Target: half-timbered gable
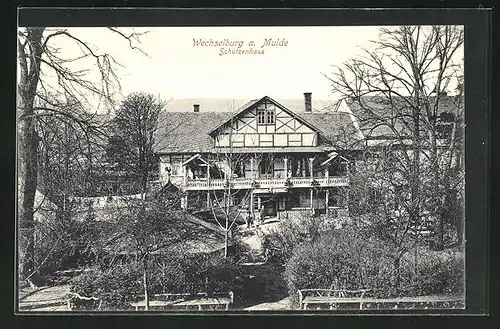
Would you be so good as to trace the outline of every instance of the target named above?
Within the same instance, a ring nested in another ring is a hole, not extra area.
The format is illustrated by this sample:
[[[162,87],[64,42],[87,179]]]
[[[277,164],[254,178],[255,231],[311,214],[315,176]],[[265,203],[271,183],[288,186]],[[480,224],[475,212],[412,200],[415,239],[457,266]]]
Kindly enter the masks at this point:
[[[313,126],[300,117],[272,99],[266,96],[256,102],[251,103],[215,129],[210,133],[214,138],[214,143],[216,147],[231,147],[235,148],[242,147],[313,147],[318,145],[318,129]]]

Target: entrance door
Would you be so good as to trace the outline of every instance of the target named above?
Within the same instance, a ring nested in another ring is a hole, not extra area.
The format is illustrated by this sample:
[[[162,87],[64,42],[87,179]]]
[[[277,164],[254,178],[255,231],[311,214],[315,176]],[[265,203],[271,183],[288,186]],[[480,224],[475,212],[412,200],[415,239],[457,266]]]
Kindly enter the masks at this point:
[[[277,215],[277,203],[275,199],[271,197],[262,197],[261,202],[261,206],[264,206],[264,212],[265,216],[270,217],[276,217]]]

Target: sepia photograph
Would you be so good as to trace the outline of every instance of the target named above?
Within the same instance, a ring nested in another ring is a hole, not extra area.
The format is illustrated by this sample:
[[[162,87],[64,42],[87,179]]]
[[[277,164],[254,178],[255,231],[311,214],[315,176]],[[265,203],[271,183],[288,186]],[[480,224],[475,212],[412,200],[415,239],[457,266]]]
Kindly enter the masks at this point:
[[[464,25],[320,26],[199,26],[37,27],[20,25],[17,30],[17,219],[16,308],[20,314],[40,313],[125,312],[134,314],[249,311],[307,312],[451,310],[466,309],[465,204],[465,144]]]

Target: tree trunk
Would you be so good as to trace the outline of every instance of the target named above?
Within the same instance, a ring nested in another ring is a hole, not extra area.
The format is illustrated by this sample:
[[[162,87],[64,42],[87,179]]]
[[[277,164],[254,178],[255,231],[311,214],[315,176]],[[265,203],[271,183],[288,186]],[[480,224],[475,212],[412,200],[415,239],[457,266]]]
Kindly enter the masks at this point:
[[[228,254],[228,239],[229,241],[228,233],[227,224],[226,226],[225,234],[224,239],[225,239],[224,250],[224,259],[227,260]]]
[[[435,218],[435,234],[434,248],[441,251],[444,247],[444,218],[445,214],[442,208],[439,204],[442,196],[439,190],[439,166],[437,150],[437,146],[435,130],[435,123],[434,126],[433,131],[430,131],[429,135],[431,150],[431,156],[430,154],[432,184],[431,185],[431,213]]]
[[[464,220],[462,220],[463,217],[459,219],[457,219],[457,224],[456,228],[457,234],[457,245],[461,247],[464,241]]]
[[[35,233],[34,210],[34,203],[37,185],[38,155],[38,137],[33,126],[33,119],[28,119],[25,123],[26,126],[22,129],[22,135],[23,141],[21,147],[23,158],[23,172],[24,174],[21,191],[22,195],[22,201],[19,213],[19,221],[20,271],[21,279],[27,279],[33,285],[37,285],[39,280],[38,275],[35,269]]]
[[[20,51],[21,78],[18,87],[18,109],[22,118],[20,122],[19,168],[18,169],[20,189],[21,194],[18,207],[19,247],[19,274],[21,280],[26,280],[33,285],[39,285],[39,277],[35,267],[35,237],[34,204],[37,187],[38,161],[38,149],[39,137],[35,129],[34,104],[40,72],[41,57],[43,52],[42,41],[43,28],[27,28],[27,41],[30,48],[30,54],[26,53],[24,49]]]
[[[224,236],[224,256],[225,264],[227,261],[228,254],[229,226],[230,207],[231,197],[231,183],[228,178],[227,180],[226,203],[225,229]]]
[[[399,290],[400,278],[400,264],[401,256],[397,256],[394,260],[393,263],[393,267],[392,284],[395,290],[397,291]]]
[[[420,118],[420,109],[416,106],[420,106],[418,104],[412,108],[413,126],[412,141],[413,151],[413,155],[412,172],[411,170],[412,177],[410,178],[411,198],[412,211],[409,219],[412,224],[416,224],[416,223],[420,218],[420,206],[419,195],[420,191],[419,187],[420,181]]]
[[[146,312],[149,308],[149,304],[148,285],[148,274],[147,257],[143,257],[143,282],[144,294],[145,308]]]

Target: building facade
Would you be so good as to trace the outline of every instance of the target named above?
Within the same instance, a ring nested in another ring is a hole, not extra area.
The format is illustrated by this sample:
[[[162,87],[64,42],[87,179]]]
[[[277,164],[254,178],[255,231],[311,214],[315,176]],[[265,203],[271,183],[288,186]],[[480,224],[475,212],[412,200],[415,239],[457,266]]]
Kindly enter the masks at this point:
[[[340,142],[343,135],[356,133],[349,113],[338,111],[312,111],[311,93],[304,93],[303,110],[292,110],[267,96],[251,101],[233,112],[202,112],[199,105],[194,104],[192,112],[167,112],[165,121],[160,123],[160,142],[155,151],[160,157],[160,176],[163,184],[172,183],[183,192],[183,208],[190,210],[200,210],[229,205],[251,214],[259,213],[267,217],[285,218],[303,213],[313,214],[348,215],[349,157]]]
[[[399,128],[396,115],[391,116],[386,99],[366,98],[368,105],[364,108],[343,101],[333,105],[323,107],[313,106],[311,93],[304,93],[304,101],[286,106],[267,96],[249,102],[237,109],[228,112],[212,111],[204,112],[200,105],[193,103],[193,110],[186,112],[166,112],[160,120],[155,151],[160,157],[160,176],[162,185],[170,183],[181,189],[183,197],[182,204],[183,209],[196,211],[230,206],[251,214],[260,213],[270,217],[285,218],[301,214],[327,214],[331,216],[349,216],[349,198],[350,174],[358,165],[367,166],[366,161],[359,161],[368,150],[380,153],[381,149],[396,142],[406,144],[407,139],[394,138],[394,127],[404,133],[404,125]],[[438,113],[457,113],[449,99],[441,104]]]

